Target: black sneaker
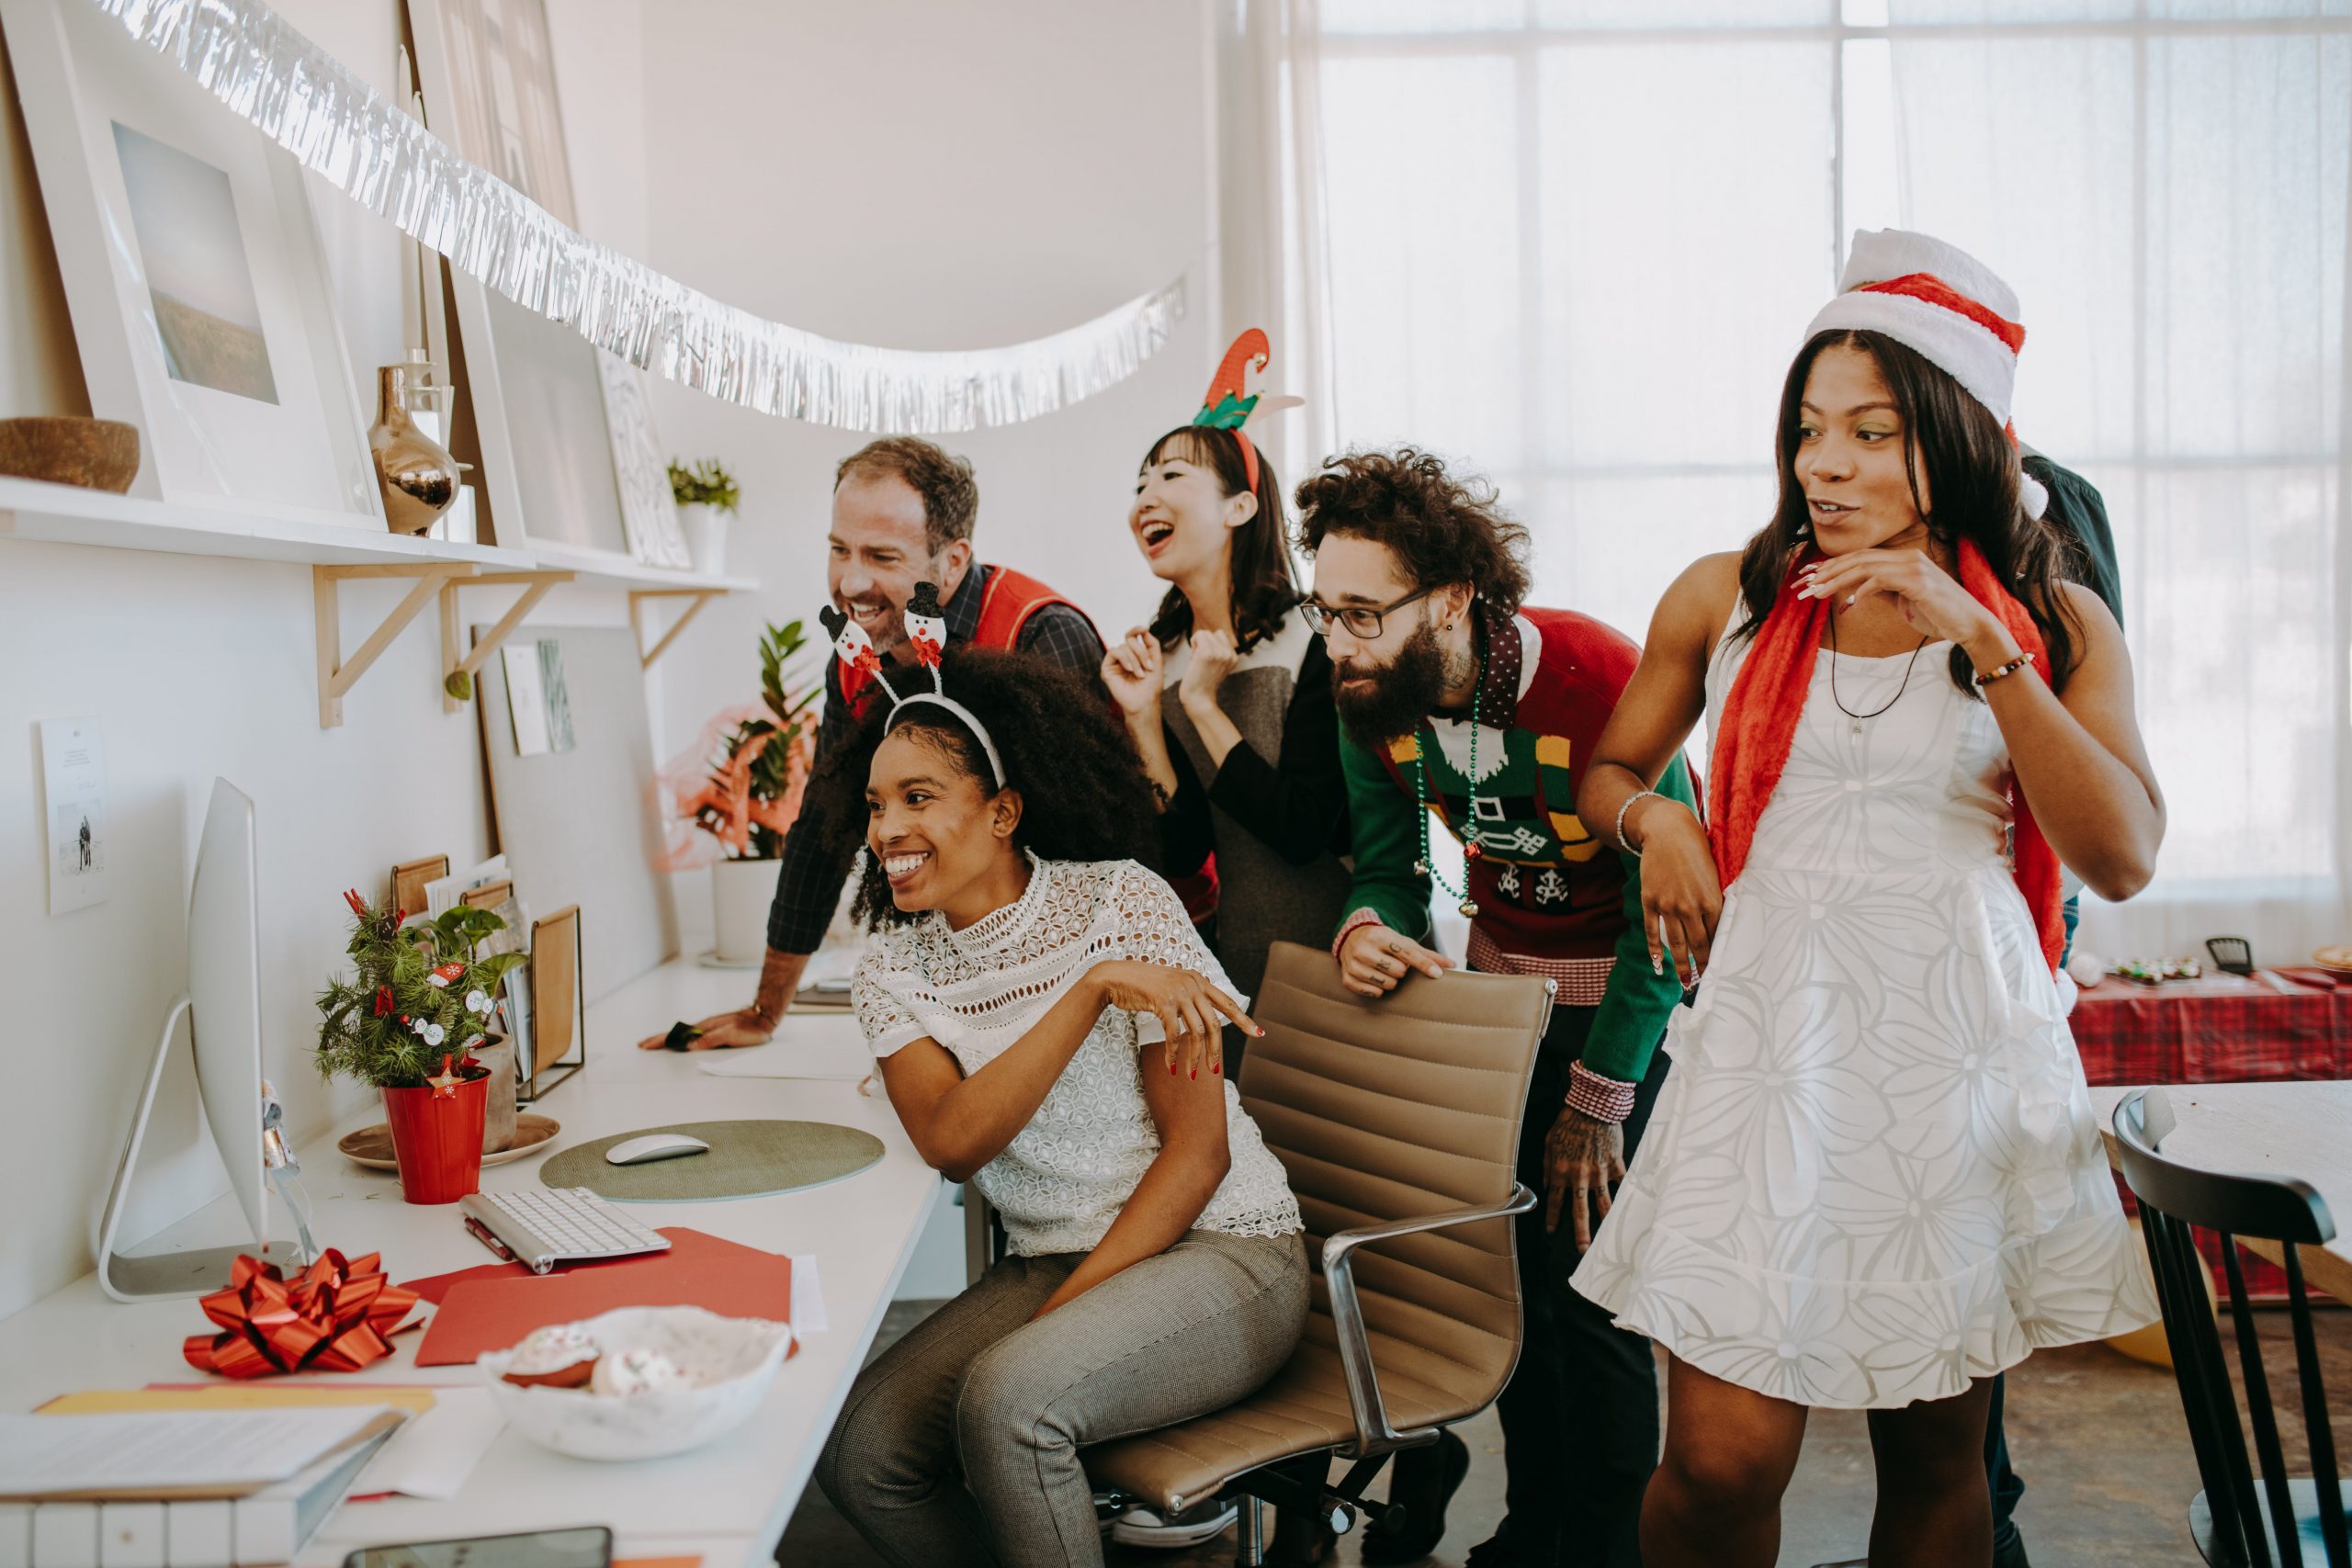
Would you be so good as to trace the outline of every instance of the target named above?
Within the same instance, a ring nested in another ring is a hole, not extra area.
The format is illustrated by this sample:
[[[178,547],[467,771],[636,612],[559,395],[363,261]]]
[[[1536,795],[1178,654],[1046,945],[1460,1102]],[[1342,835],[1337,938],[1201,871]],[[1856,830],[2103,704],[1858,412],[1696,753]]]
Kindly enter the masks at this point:
[[[1367,1528],[1359,1551],[1362,1562],[1372,1565],[1401,1564],[1425,1559],[1436,1547],[1445,1533],[1445,1508],[1469,1470],[1470,1456],[1464,1442],[1447,1428],[1433,1446],[1403,1451],[1394,1460],[1389,1494],[1390,1508]],[[1505,1568],[1502,1559],[1479,1568]]]

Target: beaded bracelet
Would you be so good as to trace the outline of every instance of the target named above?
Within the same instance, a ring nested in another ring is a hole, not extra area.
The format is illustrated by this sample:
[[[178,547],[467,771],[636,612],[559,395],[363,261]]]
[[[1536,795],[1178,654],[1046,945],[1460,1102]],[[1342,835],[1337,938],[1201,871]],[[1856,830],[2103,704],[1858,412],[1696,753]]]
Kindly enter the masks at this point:
[[[1652,789],[1643,789],[1629,796],[1621,806],[1615,820],[1615,836],[1622,848],[1627,852],[1638,856],[1642,852],[1626,840],[1623,829],[1626,816],[1632,805],[1647,796],[1659,796],[1659,792]]]
[[[2001,665],[1992,671],[1973,673],[1973,684],[1981,689],[2005,678],[2035,662],[2036,655],[2029,649],[2016,659]]]

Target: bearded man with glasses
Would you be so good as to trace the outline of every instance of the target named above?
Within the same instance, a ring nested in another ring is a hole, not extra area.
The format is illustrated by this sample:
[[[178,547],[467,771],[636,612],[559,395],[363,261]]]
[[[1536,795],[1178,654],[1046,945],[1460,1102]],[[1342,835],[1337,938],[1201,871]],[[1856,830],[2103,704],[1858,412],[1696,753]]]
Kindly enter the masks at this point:
[[[1315,591],[1302,611],[1329,643],[1352,828],[1353,879],[1333,949],[1350,989],[1381,998],[1414,971],[1437,980],[1454,964],[1433,947],[1430,817],[1464,844],[1467,878],[1443,890],[1470,920],[1467,963],[1477,971],[1544,975],[1556,981],[1555,1007],[1532,1077],[1518,1159],[1518,1177],[1546,1201],[1517,1221],[1524,1323],[1522,1359],[1498,1407],[1506,1439],[1507,1517],[1498,1535],[1468,1554],[1469,1568],[1637,1563],[1640,1501],[1658,1450],[1657,1394],[1650,1346],[1566,1285],[1647,1119],[1668,1065],[1656,1047],[1684,986],[1671,960],[1654,964],[1641,920],[1640,864],[1606,823],[1583,824],[1574,813],[1581,771],[1640,655],[1636,645],[1606,625],[1570,612],[1525,607],[1527,531],[1501,513],[1488,486],[1451,477],[1439,458],[1408,448],[1335,457],[1296,491],[1303,546],[1315,558]],[[1390,1496],[1402,1506],[1366,1533],[1363,1562],[1406,1562],[1429,1552],[1442,1534],[1444,1506],[1468,1468],[1467,1448],[1450,1431],[1436,1445],[1399,1454]],[[1695,798],[1690,775],[1678,759],[1653,787],[1688,804]]]

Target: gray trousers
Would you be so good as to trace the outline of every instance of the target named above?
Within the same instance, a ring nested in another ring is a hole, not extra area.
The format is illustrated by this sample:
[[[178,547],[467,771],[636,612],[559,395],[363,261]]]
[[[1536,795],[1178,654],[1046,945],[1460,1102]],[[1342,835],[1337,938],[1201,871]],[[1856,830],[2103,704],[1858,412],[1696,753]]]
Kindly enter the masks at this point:
[[[1102,1553],[1091,1486],[1078,1456],[1081,1446],[1160,1427],[1225,1406],[1256,1390],[1286,1362],[1303,1330],[1309,1299],[1304,1237],[1242,1237],[1193,1229],[1163,1253],[1130,1267],[1033,1324],[1028,1319],[1086,1255],[1006,1258],[888,1350],[857,1378],[814,1473],[823,1492],[885,1560],[899,1568],[1018,1568],[1101,1564]]]

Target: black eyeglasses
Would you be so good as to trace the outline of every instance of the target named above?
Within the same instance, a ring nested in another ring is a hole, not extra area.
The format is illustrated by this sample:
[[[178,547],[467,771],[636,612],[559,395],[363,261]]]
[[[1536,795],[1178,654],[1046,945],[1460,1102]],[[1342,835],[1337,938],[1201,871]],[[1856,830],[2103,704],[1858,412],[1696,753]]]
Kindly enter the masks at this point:
[[[1424,588],[1381,606],[1353,606],[1333,609],[1311,599],[1303,602],[1298,607],[1306,623],[1317,635],[1328,637],[1334,623],[1344,625],[1351,636],[1365,641],[1377,640],[1382,635],[1385,615],[1427,596],[1434,588]]]

